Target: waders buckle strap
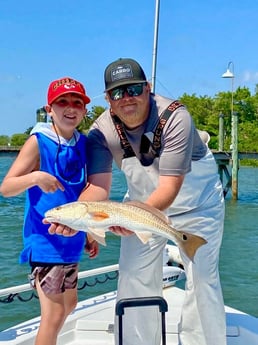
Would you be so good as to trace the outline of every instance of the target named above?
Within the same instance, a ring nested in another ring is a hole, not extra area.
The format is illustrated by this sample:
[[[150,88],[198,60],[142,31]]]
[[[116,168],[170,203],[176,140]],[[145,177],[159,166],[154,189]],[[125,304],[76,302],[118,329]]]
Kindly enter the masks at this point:
[[[153,142],[152,146],[158,157],[159,155],[159,154],[161,147],[161,137],[163,129],[167,121],[173,112],[180,107],[185,106],[177,100],[175,100],[164,110],[160,117],[159,122],[156,128],[154,133]]]
[[[127,138],[124,130],[123,125],[121,121],[118,117],[118,116],[114,114],[111,111],[111,116],[115,127],[117,132],[120,139],[120,145],[124,152],[123,158],[127,158],[136,156]]]

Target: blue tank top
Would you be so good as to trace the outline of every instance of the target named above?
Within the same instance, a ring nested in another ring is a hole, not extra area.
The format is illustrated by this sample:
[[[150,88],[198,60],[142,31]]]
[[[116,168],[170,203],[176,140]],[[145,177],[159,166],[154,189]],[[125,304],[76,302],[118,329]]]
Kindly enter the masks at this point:
[[[52,235],[48,233],[49,224],[43,224],[42,221],[47,210],[62,204],[78,200],[79,195],[86,184],[86,167],[87,163],[86,156],[86,149],[87,139],[84,135],[80,134],[74,146],[70,146],[59,143],[42,133],[33,131],[37,138],[40,157],[40,171],[45,171],[57,177],[64,187],[65,192],[58,190],[54,193],[46,193],[36,186],[31,188],[26,191],[26,199],[24,221],[23,234],[24,248],[20,256],[20,263],[29,262],[52,263],[56,264],[75,263],[79,261],[81,257],[85,243],[86,233],[79,231],[75,236],[67,237],[60,235]]]

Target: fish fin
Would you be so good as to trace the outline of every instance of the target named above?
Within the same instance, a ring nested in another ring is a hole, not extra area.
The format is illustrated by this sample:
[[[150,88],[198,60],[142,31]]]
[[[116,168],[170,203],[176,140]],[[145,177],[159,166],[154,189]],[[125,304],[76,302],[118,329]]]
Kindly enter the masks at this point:
[[[207,243],[207,241],[203,238],[197,235],[182,231],[177,231],[178,234],[176,243],[185,253],[189,258],[190,260],[194,262],[194,256],[198,248],[203,245]]]
[[[89,232],[94,240],[95,240],[99,243],[105,246],[106,246],[105,235],[105,230],[101,229],[98,229],[89,227],[87,230],[87,232]]]
[[[89,213],[95,222],[96,221],[102,221],[110,217],[109,216],[108,214],[104,212],[99,211],[97,212],[91,212]]]
[[[148,231],[142,231],[140,232],[135,232],[135,234],[143,244],[146,244],[151,237],[152,237],[152,233]]]

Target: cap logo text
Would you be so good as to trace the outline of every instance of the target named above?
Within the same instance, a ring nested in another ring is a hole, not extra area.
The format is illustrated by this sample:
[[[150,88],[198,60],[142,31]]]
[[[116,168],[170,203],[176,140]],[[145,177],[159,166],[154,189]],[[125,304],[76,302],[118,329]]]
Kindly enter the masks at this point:
[[[111,70],[111,78],[112,82],[117,81],[115,80],[125,79],[129,79],[133,78],[133,74],[132,69],[130,64],[127,64],[123,65],[119,65],[115,68]]]
[[[72,79],[68,78],[63,78],[65,79],[62,79],[56,82],[53,86],[53,90],[55,90],[59,87],[62,86],[66,88],[67,89],[71,88],[75,88],[75,86],[79,86],[81,89],[81,84],[78,82]]]

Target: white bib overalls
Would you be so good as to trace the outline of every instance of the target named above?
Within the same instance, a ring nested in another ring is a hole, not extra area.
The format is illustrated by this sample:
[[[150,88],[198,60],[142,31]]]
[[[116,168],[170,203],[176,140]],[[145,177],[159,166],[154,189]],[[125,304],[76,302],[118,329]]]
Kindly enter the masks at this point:
[[[217,171],[217,166],[210,150],[201,160],[192,162],[192,171],[185,176],[185,180],[177,197],[172,206],[164,212],[171,218],[172,223],[175,228],[196,234],[206,239],[208,243],[198,249],[192,263],[181,251],[182,257],[187,277],[185,297],[179,329],[180,333],[179,345],[226,345],[224,304],[221,289],[218,268],[219,252],[223,233],[224,215],[224,201],[222,188]],[[121,237],[121,245],[119,265],[118,299],[132,297],[162,296],[162,266],[163,250],[166,244],[167,240],[156,235],[145,245],[134,235],[126,237]],[[160,315],[158,308],[143,307],[126,309],[123,319],[123,345],[160,345],[161,334]],[[136,157],[124,158],[121,169],[125,174],[128,185],[128,191],[125,199],[145,201],[157,186],[159,176],[158,163],[157,157],[151,166],[144,167]]]

